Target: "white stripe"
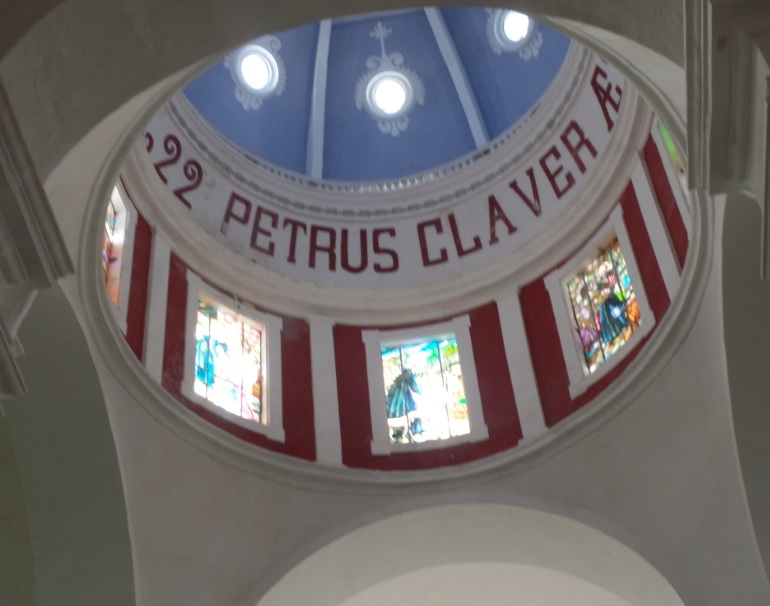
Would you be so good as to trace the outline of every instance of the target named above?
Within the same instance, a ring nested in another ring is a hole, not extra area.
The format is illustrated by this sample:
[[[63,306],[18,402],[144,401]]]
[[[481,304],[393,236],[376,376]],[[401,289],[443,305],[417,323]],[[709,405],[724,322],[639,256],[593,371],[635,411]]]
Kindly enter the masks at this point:
[[[311,318],[310,323],[310,341],[311,359],[317,462],[321,464],[342,467],[342,452],[339,407],[334,349],[333,328],[331,321],[325,318]]]
[[[673,246],[658,203],[656,202],[647,168],[641,157],[632,174],[632,182],[652,245],[653,250],[671,301],[678,290],[680,283],[680,270]]]
[[[162,382],[168,288],[170,260],[170,248],[165,239],[155,232],[152,244],[151,263],[149,279],[148,300],[148,308],[145,341],[144,363],[149,373],[159,384]]]
[[[323,162],[325,115],[325,106],[328,70],[328,60],[331,31],[331,19],[325,19],[320,22],[319,34],[316,55],[309,126],[307,145],[306,171],[311,177],[322,178],[323,174]]]
[[[524,440],[530,440],[542,435],[547,431],[528,345],[520,304],[518,293],[497,299],[502,335],[522,431]]]
[[[442,16],[437,8],[425,8],[425,12],[443,58],[451,76],[471,130],[477,148],[481,148],[489,142],[489,136],[474,94],[467,77],[466,73]]]

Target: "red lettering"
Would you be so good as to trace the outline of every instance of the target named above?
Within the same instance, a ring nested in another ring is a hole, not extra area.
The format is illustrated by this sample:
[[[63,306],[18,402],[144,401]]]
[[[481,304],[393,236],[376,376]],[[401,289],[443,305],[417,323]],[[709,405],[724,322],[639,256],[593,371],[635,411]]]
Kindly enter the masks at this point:
[[[273,234],[271,232],[261,227],[261,219],[263,214],[270,218],[270,226],[275,229],[278,225],[278,215],[272,211],[264,209],[260,206],[257,206],[251,239],[251,247],[258,251],[270,256],[274,256],[275,246],[275,242],[269,241],[267,248],[260,246],[257,242],[259,234],[269,237]]]
[[[443,233],[443,229],[440,218],[434,218],[436,219],[421,222],[417,224],[417,228],[423,265],[426,267],[446,262],[448,259],[448,254],[445,248],[441,248],[438,259],[431,259],[426,238],[426,228],[433,227],[438,235]]]
[[[571,172],[567,171],[564,176],[566,180],[563,187],[558,186],[556,179],[560,173],[564,172],[564,167],[561,163],[556,166],[549,166],[547,161],[550,156],[557,160],[561,159],[561,154],[554,145],[541,158],[539,162],[549,181],[556,195],[559,200],[575,183],[575,179]]]
[[[453,237],[456,250],[459,257],[467,255],[477,251],[482,248],[481,238],[477,235],[473,237],[473,244],[472,248],[466,249],[463,246],[461,239],[457,222],[454,213],[449,213],[448,217]]]
[[[488,198],[489,221],[490,227],[490,235],[489,244],[491,245],[496,244],[499,240],[496,234],[496,226],[499,221],[502,221],[508,230],[508,235],[510,235],[517,231],[517,229],[511,222],[502,209],[495,197],[491,194]]]
[[[346,271],[353,273],[359,273],[365,270],[368,264],[367,237],[367,231],[364,229],[359,230],[360,246],[360,263],[356,268],[349,263],[348,246],[348,229],[343,227],[341,241],[341,267]]]
[[[319,252],[327,253],[329,257],[329,270],[333,272],[336,271],[336,232],[333,228],[313,225],[311,225],[310,238],[309,266],[314,269],[316,265],[316,257]],[[324,245],[320,245],[318,237],[320,233],[325,233],[328,237],[328,242]]]
[[[252,207],[252,203],[247,199],[232,191],[221,226],[220,230],[222,233],[226,233],[229,221],[233,219],[237,222],[246,225],[249,219]],[[240,213],[236,212],[236,203],[241,204],[238,208],[242,211]]]
[[[519,196],[526,205],[528,206],[535,216],[540,216],[541,212],[541,208],[537,183],[534,174],[534,169],[531,167],[527,169],[526,173],[529,179],[531,192],[531,197],[526,195],[519,186],[516,180],[512,181],[509,185]]]
[[[594,73],[591,80],[591,86],[601,107],[607,126],[609,132],[613,129],[614,122],[610,115],[608,105],[617,113],[619,110],[622,93],[621,87],[615,84],[614,91],[617,94],[616,98],[612,98],[612,83],[608,82],[608,75],[601,67],[596,66]],[[600,77],[604,80],[600,82]]]
[[[375,272],[380,273],[386,273],[398,271],[399,266],[399,258],[395,250],[382,247],[379,240],[380,236],[385,234],[395,238],[396,230],[392,227],[387,228],[378,228],[373,231],[373,250],[374,254],[385,254],[391,257],[391,265],[386,267],[379,263],[374,263],[373,267]]]
[[[581,173],[586,173],[586,167],[580,156],[580,150],[585,146],[594,158],[598,155],[594,146],[586,137],[582,129],[575,120],[572,120],[561,136],[561,140],[577,165]],[[573,142],[569,139],[572,133],[577,134],[577,140]]]
[[[302,227],[303,233],[307,233],[307,225],[303,222],[289,218],[284,218],[283,227],[285,229],[287,225],[290,226],[290,239],[289,254],[287,258],[287,262],[294,264],[296,263],[296,246],[298,229]]]

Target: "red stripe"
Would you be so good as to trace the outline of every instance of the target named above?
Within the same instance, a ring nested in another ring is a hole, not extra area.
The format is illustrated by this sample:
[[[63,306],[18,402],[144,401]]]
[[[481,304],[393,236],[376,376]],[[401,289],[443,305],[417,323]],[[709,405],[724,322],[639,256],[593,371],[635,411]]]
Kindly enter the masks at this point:
[[[309,460],[316,460],[316,443],[315,438],[313,386],[310,340],[310,326],[305,320],[283,317],[283,327],[281,335],[282,379],[282,405],[283,423],[285,428],[286,450],[287,454]]]
[[[475,365],[484,417],[489,433],[489,452],[481,456],[513,447],[523,437],[503,339],[497,304],[493,302],[470,312],[471,325],[470,329]]]
[[[675,197],[658,148],[651,134],[645,145],[644,152],[644,158],[655,196],[664,218],[680,267],[684,267],[689,241],[686,227]]]
[[[127,323],[126,340],[136,357],[142,361],[143,355],[148,300],[149,280],[153,234],[150,225],[143,216],[137,213],[137,219],[134,237],[134,244],[127,316]]]
[[[162,386],[181,401],[182,396],[180,391],[184,372],[184,358],[186,319],[187,297],[188,290],[186,274],[187,268],[185,264],[175,253],[170,252],[165,333],[165,338],[163,354],[163,363]]]
[[[660,321],[670,305],[670,298],[650,238],[633,185],[629,183],[621,198],[621,204],[624,219],[630,238],[634,256],[638,265],[647,299],[656,321]]]
[[[569,379],[550,296],[543,277],[523,287],[520,291],[520,303],[531,360],[546,424],[550,427],[578,409],[571,400],[569,392]]]
[[[343,464],[352,467],[366,467],[365,463],[371,459],[372,424],[369,403],[369,392],[365,346],[362,340],[362,329],[358,327],[339,325],[335,325],[333,329],[334,351],[336,370],[342,449]]]

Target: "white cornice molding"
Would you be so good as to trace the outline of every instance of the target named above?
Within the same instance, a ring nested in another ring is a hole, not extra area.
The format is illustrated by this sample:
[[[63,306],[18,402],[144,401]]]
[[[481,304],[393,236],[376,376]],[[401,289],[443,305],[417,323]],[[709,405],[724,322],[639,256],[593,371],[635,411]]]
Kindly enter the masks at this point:
[[[723,0],[719,2],[703,0],[699,2],[691,2],[689,23],[701,28],[701,36],[710,35],[710,39],[702,39],[701,54],[694,59],[692,72],[702,71],[700,89],[688,89],[691,97],[690,112],[697,112],[698,102],[706,102],[711,113],[710,124],[703,122],[690,132],[693,137],[696,130],[702,130],[708,138],[701,141],[701,151],[707,155],[711,172],[708,183],[712,192],[741,192],[757,201],[762,213],[760,260],[761,275],[764,280],[770,279],[770,139],[770,28],[770,10],[766,3],[749,0]],[[699,23],[700,19],[712,14],[709,23]],[[690,74],[692,80],[700,74]]]
[[[685,62],[688,98],[687,117],[688,130],[687,147],[689,185],[691,189],[710,190],[711,185],[710,146],[711,136],[712,88],[711,33],[712,35],[711,5],[708,0],[685,0]]]
[[[174,243],[174,249],[197,274],[216,277],[217,286],[246,298],[305,318],[311,309],[313,314],[346,321],[387,324],[398,317],[400,321],[417,321],[460,312],[493,299],[500,291],[531,280],[540,275],[581,245],[597,227],[596,217],[605,218],[629,182],[637,154],[649,136],[652,114],[648,106],[631,87],[624,91],[624,102],[603,161],[594,168],[590,178],[561,216],[513,254],[493,261],[482,267],[415,288],[409,285],[381,289],[374,298],[369,290],[325,286],[295,279],[254,263],[216,239],[193,222],[185,209],[170,197],[170,192],[157,178],[143,148],[137,144],[123,167],[122,176],[131,191],[133,203],[148,221]]]
[[[3,181],[0,191],[0,221],[3,237],[3,244],[0,248],[0,270],[8,283],[38,287],[47,286],[74,271],[73,267],[44,189],[23,139],[5,90],[0,82],[0,165]]]
[[[309,217],[328,215],[332,206],[332,216],[341,213],[350,219],[380,217],[450,206],[460,198],[484,187],[526,159],[562,123],[574,104],[594,59],[593,53],[579,45],[572,44],[558,75],[537,103],[509,129],[489,143],[485,150],[476,150],[450,163],[425,172],[393,180],[369,182],[350,182],[313,179],[274,165],[251,155],[224,139],[204,121],[182,93],[172,96],[164,111],[179,130],[205,159],[215,166],[222,175],[239,184],[257,198],[270,200],[295,212],[305,213]]]
[[[101,372],[108,373],[147,414],[181,439],[226,465],[252,475],[290,486],[299,484],[326,493],[389,494],[400,492],[407,483],[415,494],[432,493],[446,486],[470,486],[519,473],[552,457],[570,447],[609,422],[635,402],[667,367],[672,357],[686,340],[697,316],[710,273],[714,234],[713,203],[705,192],[693,191],[693,235],[679,293],[650,341],[639,354],[634,365],[635,371],[625,373],[594,401],[538,438],[496,455],[462,465],[421,471],[377,473],[361,470],[335,468],[292,458],[252,446],[215,427],[182,406],[152,378],[129,348],[110,315],[108,299],[100,280],[98,248],[94,243],[101,230],[101,212],[106,194],[112,187],[115,166],[103,172],[101,180],[95,187],[85,215],[84,236],[80,245],[78,280],[85,327]]]
[[[101,229],[100,212],[104,198],[97,194],[90,202],[86,214],[85,236],[81,241],[78,277],[80,296],[87,332],[100,361],[99,372],[108,372],[151,417],[179,437],[225,465],[252,475],[290,486],[299,484],[325,493],[365,492],[375,494],[399,492],[407,484],[415,494],[432,493],[449,484],[454,487],[474,485],[523,471],[563,451],[609,422],[639,398],[668,366],[671,359],[685,341],[699,313],[704,291],[708,283],[713,252],[714,226],[713,202],[706,192],[693,191],[694,227],[688,262],[683,273],[681,289],[651,340],[639,354],[634,365],[636,372],[626,372],[588,406],[578,411],[537,439],[495,455],[466,464],[422,471],[374,473],[366,470],[334,468],[285,456],[248,444],[217,428],[184,407],[153,379],[132,352],[110,316],[109,301],[99,278],[99,259],[93,241]],[[106,182],[93,189],[97,193],[105,193],[113,184]]]
[[[218,287],[243,297],[303,317],[310,313],[351,322],[390,324],[396,316],[402,321],[419,321],[460,312],[493,299],[500,291],[526,282],[551,269],[554,264],[582,245],[596,227],[597,219],[606,217],[630,179],[637,153],[649,136],[652,111],[632,87],[626,87],[619,115],[603,157],[562,214],[516,251],[474,269],[415,287],[407,284],[380,289],[376,297],[368,290],[337,286],[329,289],[325,285],[279,274],[276,270],[254,263],[205,231],[191,220],[189,214],[157,177],[144,147],[137,142],[121,172],[137,208],[151,224],[174,242],[174,249],[198,275],[215,276]],[[483,174],[491,171],[499,182],[506,183],[512,171],[504,157],[502,169],[494,171],[486,164]],[[470,203],[476,194],[466,192],[457,205]],[[454,192],[459,185],[452,179],[443,192]],[[465,183],[465,190],[478,173],[472,172]],[[584,81],[591,77],[590,70],[583,70]],[[345,201],[336,200],[343,215]],[[560,117],[564,124],[570,118],[568,113]],[[561,122],[550,126],[556,130]],[[442,192],[434,191],[439,198]]]
[[[661,82],[650,76],[649,66],[654,62],[659,69],[674,73],[674,79],[678,79],[677,71],[681,70],[681,77],[684,78],[684,70],[676,64],[631,41],[583,23],[561,18],[541,17],[542,22],[564,33],[574,40],[589,48],[612,63],[616,67],[622,71],[624,75],[654,110],[659,119],[664,123],[681,150],[686,150],[687,131],[684,113],[685,109],[684,101],[679,99],[674,91],[661,89]],[[628,48],[632,49],[627,56],[618,51],[621,44],[624,49]],[[641,52],[646,56],[640,63],[637,56]],[[633,49],[639,49],[636,54]]]
[[[698,315],[710,274],[714,237],[714,205],[707,191],[692,191],[693,226],[687,263],[682,274],[681,288],[652,338],[635,360],[636,373],[625,373],[594,401],[538,438],[497,455],[459,466],[412,472],[371,473],[365,470],[337,469],[288,457],[249,445],[216,428],[182,406],[155,381],[132,353],[110,315],[108,297],[101,286],[97,240],[100,234],[104,201],[114,185],[115,176],[126,153],[134,144],[138,126],[115,147],[124,153],[113,153],[94,188],[87,208],[79,252],[78,288],[84,327],[93,348],[98,370],[116,381],[138,407],[176,436],[225,465],[252,475],[289,486],[298,485],[328,493],[398,494],[407,483],[415,495],[436,492],[449,485],[453,487],[471,486],[520,473],[562,452],[606,424],[633,404],[668,366],[672,358],[687,338]],[[670,123],[685,124],[680,113]],[[633,124],[635,120],[619,120],[619,124]],[[640,117],[634,112],[628,117]]]
[[[39,289],[48,287],[60,278],[73,272],[73,266],[47,197],[31,157],[26,147],[4,87],[0,81],[0,397],[15,397],[27,392],[15,359],[20,355],[22,349],[17,337],[17,332],[35,294]]]

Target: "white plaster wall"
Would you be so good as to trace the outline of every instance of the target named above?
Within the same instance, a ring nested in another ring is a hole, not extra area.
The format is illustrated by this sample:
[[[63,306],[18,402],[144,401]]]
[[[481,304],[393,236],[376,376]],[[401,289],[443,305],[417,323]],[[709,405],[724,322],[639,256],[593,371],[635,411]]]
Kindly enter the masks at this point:
[[[124,606],[134,604],[134,579],[126,504],[116,450],[99,383],[83,334],[61,289],[55,286],[39,295],[19,334],[28,352],[19,361],[30,391],[27,395],[4,403],[7,429],[13,442],[26,515],[27,537],[30,543],[32,571],[24,570],[25,549],[18,552],[18,574],[12,581],[23,586],[7,592],[0,590],[0,604],[16,605],[29,603],[57,606],[82,606],[86,604],[106,604]],[[33,602],[13,601],[14,594],[24,599],[33,596]],[[24,532],[23,525],[16,524],[17,530]]]
[[[770,388],[770,374],[767,369],[770,362],[770,324],[767,320],[767,313],[770,308],[770,283],[762,281],[759,274],[760,258],[760,229],[761,217],[754,200],[747,196],[731,195],[726,202],[724,230],[724,262],[723,289],[736,295],[725,299],[724,312],[726,351],[730,391],[737,444],[742,466],[742,472],[751,509],[753,524],[766,569],[770,571],[770,485],[767,480],[770,457],[770,406],[766,405]]]
[[[367,522],[426,505],[473,502],[528,504],[575,518],[606,532],[640,553],[671,582],[686,604],[758,604],[770,601],[770,594],[756,549],[735,454],[721,340],[720,259],[717,242],[708,287],[694,327],[672,359],[646,392],[617,416],[603,418],[590,436],[578,428],[560,430],[559,441],[532,456],[467,479],[428,485],[368,484],[319,478],[296,470],[277,471],[268,463],[237,461],[198,438],[186,425],[193,421],[172,424],[147,412],[104,360],[98,360],[122,470],[133,545],[138,604],[254,604],[281,576],[317,548]],[[89,179],[88,171],[73,172],[69,167],[98,166],[74,154],[49,181],[52,198],[61,187],[73,197],[77,184]],[[98,155],[115,128],[107,124],[90,136],[81,153]],[[70,295],[77,303],[78,291],[72,288]],[[95,351],[102,343],[91,341]]]
[[[634,606],[633,604],[597,586],[568,575],[544,568],[517,566],[486,562],[482,564],[451,565],[411,572],[371,587],[344,602],[341,606],[387,606],[400,597],[411,596],[418,597],[422,606],[442,606],[455,600],[462,604],[476,603],[488,606],[509,605],[513,600],[533,606],[560,606],[567,603],[573,606]]]
[[[770,596],[748,516],[733,439],[721,340],[720,279],[717,263],[702,310],[691,333],[668,366],[641,397],[587,436],[568,432],[560,441],[526,461],[518,461],[477,476],[431,485],[357,485],[334,479],[319,482],[301,472],[285,472],[281,480],[268,479],[263,468],[239,469],[200,450],[147,414],[106,371],[103,379],[123,470],[135,556],[138,604],[254,604],[271,585],[316,549],[363,524],[427,505],[462,503],[502,503],[532,506],[577,519],[599,529],[641,554],[671,583],[686,605],[767,604]],[[360,542],[351,555],[366,570],[378,548],[375,541]],[[404,525],[405,536],[420,529]]]
[[[0,593],[17,606],[33,606],[35,598],[34,565],[29,523],[21,477],[12,436],[3,412],[0,407]]]
[[[598,530],[551,513],[499,504],[461,504],[433,507],[400,513],[357,529],[313,554],[290,572],[259,602],[259,606],[312,602],[318,606],[370,604],[384,603],[387,595],[419,595],[421,603],[481,603],[492,606],[514,602],[539,605],[554,603],[572,593],[569,603],[581,603],[590,597],[600,604],[633,604],[637,606],[682,606],[682,602],[663,577],[635,553]]]

